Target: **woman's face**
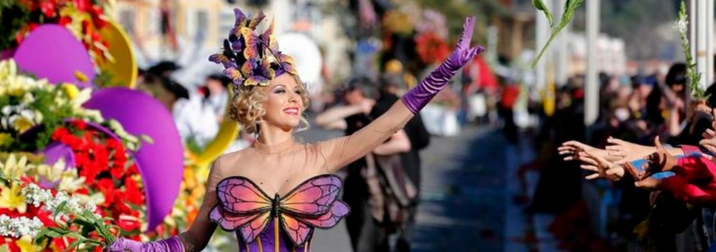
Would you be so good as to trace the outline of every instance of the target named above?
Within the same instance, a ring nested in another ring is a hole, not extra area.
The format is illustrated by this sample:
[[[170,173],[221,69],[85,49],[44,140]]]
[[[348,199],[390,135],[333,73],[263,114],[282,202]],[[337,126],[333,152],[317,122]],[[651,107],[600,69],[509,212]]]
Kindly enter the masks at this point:
[[[282,74],[271,81],[268,87],[263,87],[267,98],[263,105],[264,109],[266,113],[262,119],[267,123],[285,129],[290,129],[298,126],[301,120],[301,115],[304,110],[305,105],[302,98],[304,90],[302,86],[296,82],[296,80],[291,74]]]

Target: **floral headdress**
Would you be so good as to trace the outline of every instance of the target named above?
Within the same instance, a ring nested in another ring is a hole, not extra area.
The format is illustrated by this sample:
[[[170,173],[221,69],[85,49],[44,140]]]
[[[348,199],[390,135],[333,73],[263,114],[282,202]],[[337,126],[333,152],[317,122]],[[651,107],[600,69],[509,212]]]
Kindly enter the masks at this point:
[[[273,34],[273,21],[263,33],[258,34],[254,33],[256,29],[266,16],[261,11],[253,18],[247,16],[239,9],[235,7],[234,12],[236,19],[234,28],[232,28],[227,39],[223,41],[223,52],[211,55],[208,59],[213,62],[224,66],[224,74],[232,80],[237,90],[245,90],[252,86],[267,86],[274,77],[284,73],[297,74],[293,58],[279,51],[278,44]]]

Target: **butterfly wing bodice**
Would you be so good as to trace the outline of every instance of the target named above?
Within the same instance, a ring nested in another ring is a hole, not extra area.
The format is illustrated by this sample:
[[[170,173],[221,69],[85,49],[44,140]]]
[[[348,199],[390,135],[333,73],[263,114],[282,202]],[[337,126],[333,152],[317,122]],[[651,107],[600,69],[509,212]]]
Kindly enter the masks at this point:
[[[315,228],[321,228],[326,229],[334,227],[342,218],[349,214],[350,210],[346,204],[338,199],[342,183],[341,179],[334,175],[319,175],[305,181],[282,197],[278,195],[270,197],[248,178],[242,177],[229,177],[218,183],[217,188],[218,205],[214,207],[210,213],[210,220],[216,223],[223,229],[231,232],[236,231],[244,244],[251,244],[261,235],[260,243],[266,235],[276,236],[274,241],[279,241],[279,236],[287,235],[295,246],[303,246],[310,238]],[[284,235],[280,234],[278,229],[279,223]],[[271,230],[266,229],[270,226],[274,226]],[[269,233],[264,234],[265,231],[273,231]]]

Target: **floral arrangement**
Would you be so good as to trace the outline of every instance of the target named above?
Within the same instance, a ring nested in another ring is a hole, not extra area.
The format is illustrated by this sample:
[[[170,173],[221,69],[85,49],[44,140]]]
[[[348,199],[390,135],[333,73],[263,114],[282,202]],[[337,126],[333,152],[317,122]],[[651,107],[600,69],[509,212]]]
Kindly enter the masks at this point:
[[[30,163],[27,156],[10,154],[5,162],[0,163],[0,237],[0,249],[7,251],[62,251],[73,248],[85,250],[94,250],[99,249],[112,242],[117,229],[110,223],[110,219],[101,216],[93,198],[88,196],[83,189],[84,179],[77,176],[75,171],[65,170],[65,163],[61,161],[52,166]],[[56,180],[60,181],[56,189],[44,189],[39,185],[42,180]]]
[[[0,30],[0,49],[14,48],[21,43],[27,34],[42,24],[57,24],[65,27],[73,33],[87,48],[91,57],[96,60],[112,59],[107,48],[107,42],[100,36],[99,32],[107,23],[107,18],[104,11],[109,5],[109,1],[91,0],[19,0],[21,1],[0,2],[0,19],[5,23],[9,24],[7,30]]]
[[[13,60],[0,61],[0,151],[34,151],[40,149],[48,144],[55,129],[66,123],[66,118],[71,118],[96,123],[109,128],[121,138],[122,144],[132,150],[139,148],[140,138],[127,134],[118,122],[110,120],[106,122],[99,111],[82,108],[81,105],[90,98],[91,88],[80,91],[75,87],[69,84],[59,85],[51,85],[45,79],[37,80],[27,75],[20,74]],[[34,141],[28,141],[31,134]]]
[[[80,178],[84,179],[84,192],[90,195],[102,196],[98,201],[99,212],[104,216],[110,217],[118,223],[122,236],[137,237],[141,232],[141,220],[144,212],[144,193],[141,182],[141,177],[137,168],[127,151],[119,140],[110,137],[105,133],[87,126],[86,122],[79,120],[74,120],[67,126],[58,127],[52,135],[52,140],[59,142],[68,146],[72,149],[75,162],[76,170]]]
[[[450,49],[444,39],[438,35],[432,32],[426,32],[418,35],[415,40],[416,40],[417,47],[416,49],[419,56],[423,63],[430,65],[430,64],[437,63],[444,61],[448,57],[450,53]]]
[[[81,105],[88,100],[91,90],[79,91],[71,85],[51,85],[45,80],[38,80],[19,73],[13,60],[0,61],[0,151],[12,153],[0,155],[5,171],[0,183],[0,216],[4,213],[7,217],[0,217],[0,230],[3,237],[0,245],[6,244],[10,250],[30,246],[53,250],[63,250],[67,248],[85,248],[79,245],[101,247],[116,234],[133,239],[148,239],[148,235],[140,233],[145,229],[145,198],[140,174],[129,151],[137,151],[141,139],[151,143],[151,139],[143,136],[139,137],[128,134],[117,121],[104,120],[98,111],[85,109]],[[27,153],[43,150],[50,143],[68,145],[74,161],[66,168],[64,162],[51,168],[40,164],[46,161],[43,156]],[[97,231],[101,229],[109,229],[110,224],[116,226],[111,233]],[[42,228],[18,229],[18,225],[25,227],[36,227],[42,221]],[[79,202],[90,204],[87,208],[76,208]],[[59,223],[51,216],[60,214]],[[69,207],[64,215],[61,210],[64,206]],[[92,212],[93,216],[87,216],[86,210]],[[37,251],[35,248],[23,251]],[[37,237],[30,241],[27,237]],[[22,156],[18,162],[17,154]],[[38,139],[33,142],[26,139]],[[106,217],[108,222],[101,222]],[[79,218],[80,224],[74,223]]]

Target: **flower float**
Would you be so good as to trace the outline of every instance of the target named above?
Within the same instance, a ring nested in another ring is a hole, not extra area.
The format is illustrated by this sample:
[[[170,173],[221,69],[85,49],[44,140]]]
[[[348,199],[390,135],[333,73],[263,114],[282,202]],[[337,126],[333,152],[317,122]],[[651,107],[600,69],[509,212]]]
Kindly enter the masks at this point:
[[[127,37],[113,21],[105,18],[96,1],[68,0],[35,1],[29,0],[0,6],[0,21],[12,9],[43,16],[42,22],[32,20],[28,17],[14,19],[12,39],[0,33],[0,150],[0,251],[99,251],[118,236],[143,241],[168,237],[188,228],[195,218],[202,202],[210,163],[231,143],[221,139],[215,140],[204,152],[196,154],[185,152],[170,113],[153,97],[132,89],[136,76],[136,67]],[[223,136],[236,136],[238,125],[225,122],[221,131]],[[210,245],[228,244],[227,236],[218,236]],[[116,78],[103,78],[106,71],[113,73]],[[47,40],[61,46],[48,47]]]

